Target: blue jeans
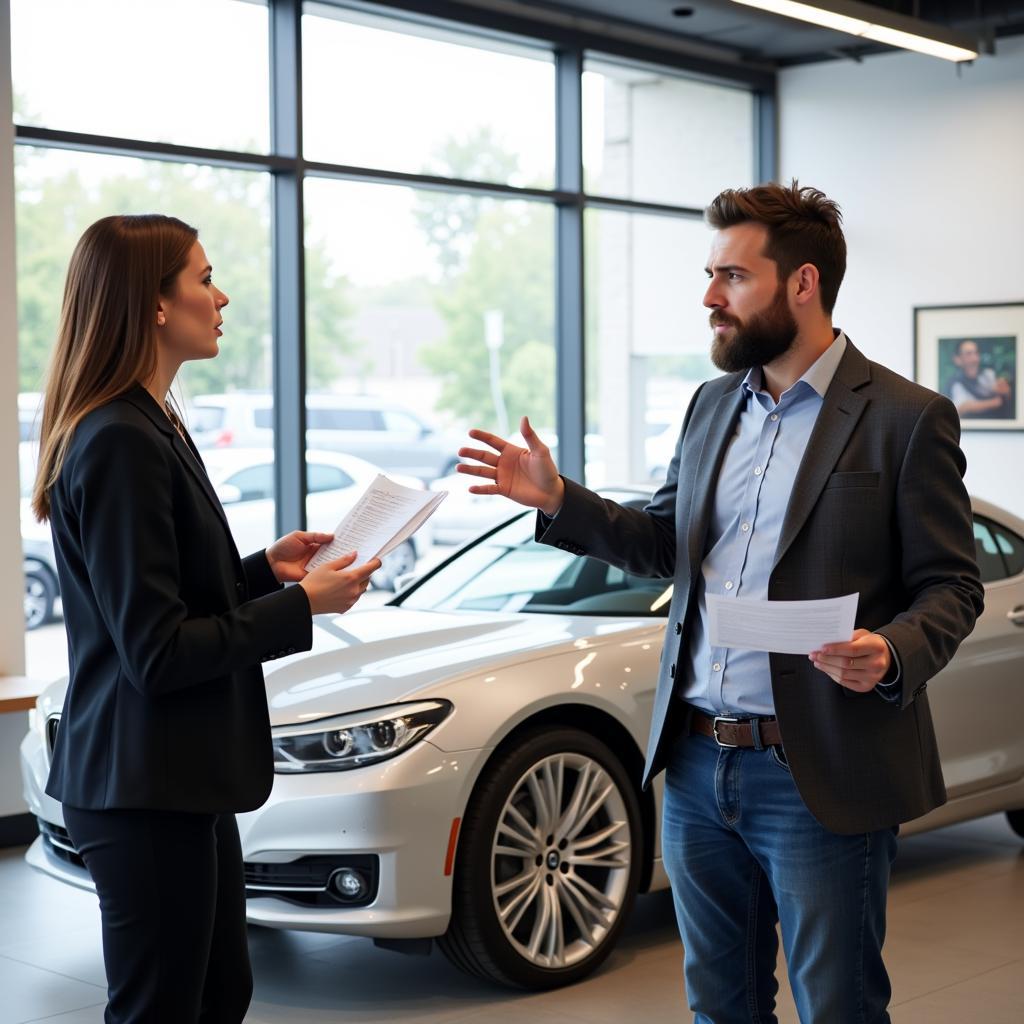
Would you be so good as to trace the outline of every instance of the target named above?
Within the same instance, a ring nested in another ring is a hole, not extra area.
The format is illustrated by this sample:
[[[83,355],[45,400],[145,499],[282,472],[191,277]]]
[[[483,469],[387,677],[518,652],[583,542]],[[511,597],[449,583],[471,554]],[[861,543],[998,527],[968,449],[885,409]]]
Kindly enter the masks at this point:
[[[775,1024],[777,937],[775,924],[780,923],[791,987],[802,1024],[888,1024],[891,989],[881,953],[885,931],[885,905],[891,864],[896,852],[896,829],[853,835],[831,834],[807,811],[780,750],[721,749],[713,739],[695,735],[679,740],[668,765],[663,818],[663,857],[673,889],[676,912],[685,950],[684,964],[687,995],[697,1024]]]

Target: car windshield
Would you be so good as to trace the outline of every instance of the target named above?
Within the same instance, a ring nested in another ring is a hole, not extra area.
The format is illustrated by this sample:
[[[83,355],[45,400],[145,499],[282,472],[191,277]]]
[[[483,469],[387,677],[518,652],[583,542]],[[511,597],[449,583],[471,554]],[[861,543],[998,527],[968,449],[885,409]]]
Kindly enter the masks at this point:
[[[670,580],[638,577],[589,557],[581,557],[534,541],[534,515],[526,512],[468,548],[450,562],[438,568],[406,596],[398,598],[394,603],[417,610],[522,612],[529,613],[659,617],[667,615],[672,592]]]

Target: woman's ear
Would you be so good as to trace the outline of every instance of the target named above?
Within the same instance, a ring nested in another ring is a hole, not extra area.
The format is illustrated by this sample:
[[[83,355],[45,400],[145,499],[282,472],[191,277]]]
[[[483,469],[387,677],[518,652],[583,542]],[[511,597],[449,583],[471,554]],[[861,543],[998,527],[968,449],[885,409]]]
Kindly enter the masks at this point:
[[[164,326],[166,322],[166,312],[163,302],[158,302],[156,320],[158,326]]]

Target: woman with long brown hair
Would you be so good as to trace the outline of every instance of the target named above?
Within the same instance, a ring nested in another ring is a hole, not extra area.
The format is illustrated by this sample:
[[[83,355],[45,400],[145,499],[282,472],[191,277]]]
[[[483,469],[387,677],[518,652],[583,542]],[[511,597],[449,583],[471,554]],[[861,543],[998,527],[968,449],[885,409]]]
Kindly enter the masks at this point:
[[[379,560],[355,568],[350,555],[306,574],[302,566],[330,535],[296,531],[244,559],[240,558],[199,454],[167,395],[182,363],[216,356],[227,296],[217,288],[196,230],[170,216],[105,217],[85,231],[70,261],[59,332],[45,391],[34,511],[51,522],[68,635],[70,678],[46,792],[63,804],[65,823],[96,884],[100,901],[108,992],[107,1022],[241,1022],[251,998],[252,980],[246,940],[242,860],[234,814],[260,806],[270,793],[273,768],[269,719],[260,663],[311,647],[311,614],[346,611],[360,598]]]

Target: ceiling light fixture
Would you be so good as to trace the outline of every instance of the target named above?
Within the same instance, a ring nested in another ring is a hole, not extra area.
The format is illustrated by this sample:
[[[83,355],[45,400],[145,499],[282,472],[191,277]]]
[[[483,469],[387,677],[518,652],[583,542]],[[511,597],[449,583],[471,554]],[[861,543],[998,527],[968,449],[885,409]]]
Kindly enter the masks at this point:
[[[829,0],[829,10],[794,0],[734,0],[736,3],[814,24],[876,42],[956,62],[973,60],[979,55],[977,44],[968,37],[939,25],[904,16],[854,0]]]

